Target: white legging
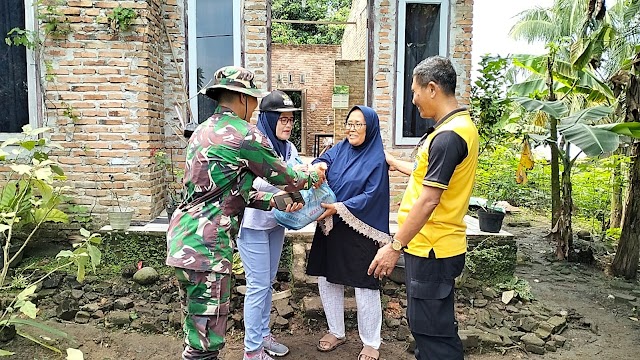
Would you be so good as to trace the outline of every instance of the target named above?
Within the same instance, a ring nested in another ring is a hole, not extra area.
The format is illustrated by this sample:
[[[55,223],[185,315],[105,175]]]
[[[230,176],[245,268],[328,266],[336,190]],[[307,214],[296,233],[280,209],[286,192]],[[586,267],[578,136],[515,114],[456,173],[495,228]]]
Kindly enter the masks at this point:
[[[357,311],[358,329],[361,340],[365,346],[369,346],[375,349],[379,349],[381,342],[382,310],[379,290],[375,290],[363,288],[355,288],[355,292],[357,307]],[[345,338],[344,309],[344,286],[328,282],[325,277],[318,277],[318,281],[319,291],[330,333],[339,338]]]

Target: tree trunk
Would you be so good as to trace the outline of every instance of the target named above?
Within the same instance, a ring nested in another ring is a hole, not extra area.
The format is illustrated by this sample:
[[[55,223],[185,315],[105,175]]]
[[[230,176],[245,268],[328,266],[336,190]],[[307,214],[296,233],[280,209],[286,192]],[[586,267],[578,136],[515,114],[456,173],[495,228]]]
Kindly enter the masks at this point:
[[[640,180],[640,143],[636,143],[634,146],[630,179],[630,187],[619,244],[612,266],[613,274],[617,276],[623,276],[628,279],[635,279],[637,276],[640,251],[640,188],[639,184]]]
[[[622,162],[619,162],[613,169],[611,177],[612,177],[612,183],[611,206],[609,225],[607,227],[603,226],[603,232],[607,228],[620,228],[621,224],[622,217],[623,211],[623,201],[622,170]]]
[[[550,137],[549,141],[551,144],[551,186],[552,208],[552,220],[551,225],[553,229],[559,220],[561,208],[560,197],[559,156],[558,134],[557,125],[557,119],[551,116],[549,117],[550,127]],[[556,101],[557,99],[553,87],[553,71],[554,55],[550,54],[548,58],[547,65],[548,76],[547,83],[549,90],[549,101]]]
[[[563,164],[562,181],[562,204],[556,235],[557,242],[556,255],[558,260],[564,260],[569,258],[569,255],[573,248],[572,225],[572,210],[573,206],[572,199],[572,191],[571,174],[572,164],[570,160],[569,148],[570,144],[567,142],[565,154],[562,157]]]
[[[632,152],[629,182],[629,190],[618,249],[612,265],[613,274],[617,276],[623,276],[628,279],[633,279],[637,278],[639,256],[640,256],[640,150],[640,143],[634,143]],[[640,79],[638,75],[640,70],[637,66],[633,69],[636,73],[631,75],[627,89],[626,97],[627,109],[626,122],[640,121]],[[636,57],[640,61],[640,52]]]

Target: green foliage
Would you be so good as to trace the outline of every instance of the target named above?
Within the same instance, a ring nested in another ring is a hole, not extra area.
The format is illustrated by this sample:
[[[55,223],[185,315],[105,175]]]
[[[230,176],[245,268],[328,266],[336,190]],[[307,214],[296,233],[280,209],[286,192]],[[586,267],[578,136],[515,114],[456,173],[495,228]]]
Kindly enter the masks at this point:
[[[14,297],[6,308],[0,308],[0,328],[9,327],[15,327],[20,335],[32,341],[59,353],[59,349],[43,343],[36,338],[21,330],[21,328],[36,328],[58,337],[68,337],[65,333],[34,320],[37,316],[39,311],[35,304],[31,301],[34,297],[38,285],[56,271],[75,266],[77,270],[77,280],[81,283],[84,279],[86,265],[90,265],[93,272],[101,260],[101,254],[97,247],[101,241],[100,235],[91,233],[84,229],[80,229],[82,241],[74,245],[74,250],[63,250],[56,257],[58,261],[57,266],[33,282],[27,277],[18,277],[12,281],[11,287],[24,289]],[[0,356],[12,354],[4,350],[0,349]],[[1,280],[0,284],[4,284],[4,279]]]
[[[351,0],[273,0],[271,7],[273,19],[317,21],[347,21],[351,6]],[[330,25],[296,24],[274,22],[272,25],[272,40],[274,43],[293,44],[340,44],[344,31],[345,25]]]
[[[509,291],[513,290],[517,294],[519,298],[526,301],[530,301],[534,299],[531,289],[530,284],[524,279],[518,278],[517,276],[513,276],[513,277],[503,282],[496,284],[496,287],[503,291]]]
[[[244,270],[242,261],[239,252],[234,252],[233,255],[233,260],[232,271],[234,275],[237,275],[244,274]]]
[[[65,38],[71,31],[70,23],[64,14],[59,9],[60,6],[66,5],[64,0],[59,0],[55,1],[52,1],[45,4],[39,0],[36,4],[38,10],[37,15],[37,19],[43,23],[44,34],[48,35],[58,38]]]
[[[160,269],[165,267],[166,253],[166,238],[151,234],[137,233],[110,232],[104,235],[104,240],[100,248],[104,254],[102,263],[106,266],[102,269],[116,273],[124,267],[137,265],[138,261],[143,261],[144,266],[149,266]]]
[[[605,235],[605,241],[609,244],[613,244],[618,242],[620,238],[621,234],[621,228],[610,228],[606,230]]]
[[[485,240],[467,252],[466,257],[465,267],[468,272],[470,277],[487,284],[494,284],[506,281],[512,277],[515,270],[516,262],[516,244],[502,244],[490,238]]]
[[[508,146],[499,145],[491,152],[485,152],[479,158],[478,168],[476,172],[476,182],[473,195],[499,201],[504,200],[515,206],[524,206],[534,209],[544,209],[551,204],[549,167],[544,163],[535,165],[533,170],[527,172],[528,180],[527,184],[517,184],[515,180],[515,174],[519,161],[519,151],[514,145]]]
[[[506,59],[498,56],[494,57],[486,55],[481,58],[480,65],[480,76],[472,85],[471,96],[470,100],[471,104],[470,110],[483,144],[481,146],[483,150],[493,148],[496,144],[501,143],[507,133],[502,130],[502,126],[508,117],[507,109],[509,100],[505,98],[506,81],[505,76],[506,68],[508,64]]]
[[[156,151],[154,154],[155,163],[164,171],[165,182],[167,182],[168,196],[169,197],[168,202],[170,206],[177,206],[182,200],[182,179],[184,176],[184,169],[182,168],[175,167],[173,158],[164,151]]]
[[[5,38],[5,43],[9,46],[24,46],[31,50],[35,49],[38,44],[40,40],[37,35],[35,31],[26,30],[18,28],[14,28],[8,32]]]
[[[127,8],[121,6],[117,6],[107,17],[110,25],[111,30],[117,33],[124,31],[128,31],[132,23],[138,16],[137,12],[133,9]]]

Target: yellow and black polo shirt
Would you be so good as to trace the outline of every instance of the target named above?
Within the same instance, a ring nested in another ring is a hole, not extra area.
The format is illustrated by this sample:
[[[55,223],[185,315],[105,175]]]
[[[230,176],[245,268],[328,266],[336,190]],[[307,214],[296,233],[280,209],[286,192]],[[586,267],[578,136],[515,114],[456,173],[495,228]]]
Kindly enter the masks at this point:
[[[473,187],[478,159],[478,133],[467,109],[457,109],[448,114],[436,124],[432,132],[427,134],[424,142],[418,150],[413,170],[398,212],[398,222],[401,227],[410,210],[420,195],[425,185],[444,189],[439,204],[434,210],[427,222],[420,231],[409,243],[405,252],[416,256],[427,257],[432,248],[437,258],[444,258],[456,256],[466,252],[466,225],[464,221]]]

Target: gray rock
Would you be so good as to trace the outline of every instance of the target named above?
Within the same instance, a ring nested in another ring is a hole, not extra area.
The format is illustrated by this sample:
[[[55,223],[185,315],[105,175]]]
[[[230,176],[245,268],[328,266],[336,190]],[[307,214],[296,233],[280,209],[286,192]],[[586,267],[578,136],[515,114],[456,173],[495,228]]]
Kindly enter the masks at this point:
[[[475,331],[467,330],[460,330],[459,329],[458,334],[462,342],[464,350],[465,349],[476,348],[479,344],[479,333]]]
[[[409,335],[409,337],[407,340],[408,346],[406,351],[411,353],[415,353],[416,345],[416,341],[413,335]],[[463,344],[464,346],[464,343]]]
[[[400,319],[390,318],[386,318],[385,320],[386,326],[392,329],[394,329],[398,328],[401,324],[401,323]]]
[[[105,316],[103,311],[102,310],[98,310],[92,314],[92,318],[97,319],[101,319]]]
[[[551,329],[553,333],[556,333],[563,329],[567,324],[567,322],[566,317],[560,316],[554,316],[545,321],[553,327]]]
[[[71,291],[71,298],[78,300],[82,298],[85,292],[79,289],[74,289],[72,290]]]
[[[623,303],[632,302],[636,300],[636,297],[632,295],[621,293],[615,293],[611,294],[615,297],[615,302],[618,303]]]
[[[88,323],[91,317],[91,314],[85,311],[78,311],[75,316],[75,322],[77,323],[84,324]]]
[[[501,346],[503,343],[501,336],[494,334],[483,332],[482,331],[479,335],[479,340],[483,345],[492,346]]]
[[[539,324],[536,320],[531,317],[523,317],[525,318],[521,318],[517,319],[516,323],[516,327],[526,332],[531,332],[535,330],[538,326]]]
[[[541,322],[535,331],[535,335],[540,338],[540,339],[545,340],[552,334],[553,329],[553,325],[550,324],[546,322]]]
[[[478,309],[476,313],[476,318],[478,323],[488,325],[486,326],[491,327],[495,324],[494,323],[489,312],[485,309]]]
[[[278,315],[286,319],[290,318],[294,316],[294,309],[290,306],[288,302],[279,302],[275,305]]]
[[[518,313],[519,311],[520,310],[516,307],[512,305],[510,305],[506,307],[506,311],[508,311],[510,313]]]
[[[539,346],[530,344],[526,344],[524,349],[532,353],[540,355],[544,355],[545,353],[545,348],[543,344],[543,346]]]
[[[47,289],[43,288],[42,290],[38,291],[36,295],[36,299],[45,299],[54,297],[60,291],[57,289]]]
[[[70,299],[63,299],[56,308],[56,317],[62,320],[70,321],[74,319],[76,314],[78,311],[78,305],[76,300]]]
[[[277,316],[274,322],[274,323],[273,327],[277,329],[287,329],[289,326],[289,321],[283,317],[281,316]]]
[[[177,330],[182,328],[182,317],[181,319],[182,314],[177,311],[175,311],[170,313],[168,317],[168,321],[169,325],[172,329]]]
[[[482,293],[484,297],[492,299],[496,298],[498,295],[498,293],[493,288],[487,287],[483,289]]]
[[[411,332],[408,326],[401,325],[398,328],[395,335],[396,339],[400,341],[406,341],[411,334]]]
[[[60,274],[56,274],[54,273],[42,282],[42,285],[43,289],[54,289],[59,287],[64,277]]]
[[[592,236],[590,232],[586,230],[581,230],[577,232],[577,237],[580,239],[590,241],[592,240]]]
[[[101,308],[99,304],[97,303],[90,303],[82,306],[80,309],[89,313],[93,313],[97,311]]]
[[[115,300],[114,305],[114,309],[119,310],[127,310],[131,308],[133,308],[134,304],[133,300],[129,298],[125,297]]]
[[[130,293],[130,288],[126,286],[121,285],[117,285],[113,287],[113,291],[112,293],[114,296],[121,297],[126,295]]]
[[[546,342],[545,346],[545,350],[551,352],[556,352],[557,349],[557,345],[555,341],[551,340],[547,342]]]
[[[130,317],[130,313],[126,311],[117,310],[109,313],[107,315],[105,319],[107,326],[119,326],[128,325],[131,321]]]
[[[566,338],[560,335],[553,335],[552,340],[556,343],[558,347],[562,347],[564,346],[566,342]]]
[[[98,293],[94,292],[88,292],[90,293],[85,293],[85,298],[90,301],[95,301],[100,295]]]
[[[473,304],[475,306],[473,307],[481,308],[486,307],[488,303],[488,300],[482,299],[477,299],[479,300],[475,300]]]
[[[151,267],[144,267],[137,271],[133,276],[133,280],[137,283],[143,285],[149,285],[155,283],[159,279],[159,275],[155,269]]]
[[[540,347],[544,347],[545,343],[544,341],[535,335],[531,333],[528,333],[523,336],[520,339],[524,344],[528,345],[532,345]]]

